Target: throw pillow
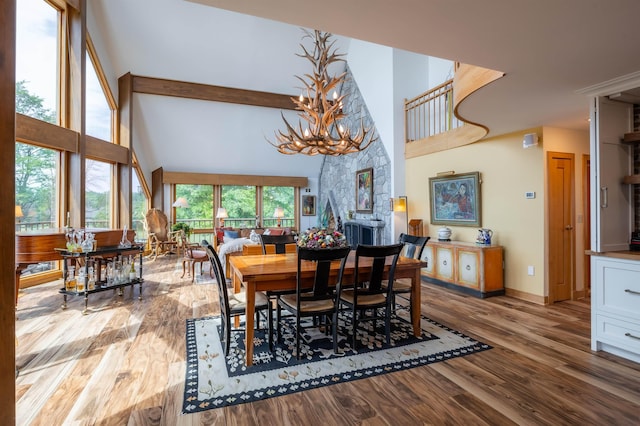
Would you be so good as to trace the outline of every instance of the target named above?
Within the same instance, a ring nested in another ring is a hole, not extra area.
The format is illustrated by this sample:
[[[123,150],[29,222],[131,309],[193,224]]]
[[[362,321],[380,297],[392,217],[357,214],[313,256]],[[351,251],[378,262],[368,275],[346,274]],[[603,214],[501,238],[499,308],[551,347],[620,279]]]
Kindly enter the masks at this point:
[[[238,231],[224,230],[224,237],[234,239],[239,238],[239,233]]]

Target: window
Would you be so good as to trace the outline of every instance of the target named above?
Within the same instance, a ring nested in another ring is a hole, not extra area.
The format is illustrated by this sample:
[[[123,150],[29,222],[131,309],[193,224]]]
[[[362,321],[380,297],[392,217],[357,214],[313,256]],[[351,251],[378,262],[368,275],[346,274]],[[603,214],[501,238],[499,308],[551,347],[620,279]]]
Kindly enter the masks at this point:
[[[31,99],[17,99],[16,109],[23,114],[53,123],[58,123],[58,101],[59,97],[58,64],[59,40],[58,41],[59,12],[43,0],[21,0],[16,3],[16,79],[19,89],[30,93]],[[29,108],[32,104],[21,105],[17,103],[21,100],[39,103],[39,108],[35,109]],[[41,116],[42,110],[47,111],[47,117]]]
[[[149,203],[146,194],[138,176],[138,169],[133,167],[132,180],[132,226],[136,233],[135,241],[145,241],[148,237],[147,233],[144,227],[144,222],[145,216],[148,210]]]
[[[256,223],[260,219],[257,217],[256,194],[257,190],[255,186],[222,186],[221,191],[221,204],[227,211],[228,217],[225,221],[225,226],[240,228],[242,227],[249,228],[255,227]]]
[[[212,185],[176,184],[176,199],[183,198],[187,200],[189,207],[184,208],[176,207],[176,222],[186,223],[192,230],[205,229],[213,229],[214,194]],[[198,239],[192,232],[191,239]]]
[[[112,116],[112,112],[99,80],[93,60],[87,49],[86,60],[86,104],[85,115],[86,133],[90,135],[101,139],[105,141],[112,141],[111,134]]]
[[[262,188],[262,214],[264,227],[273,227],[277,225],[277,219],[274,214],[277,207],[282,208],[284,212],[284,216],[281,221],[281,226],[286,227],[295,227],[294,200],[294,187],[270,186],[266,186]]]
[[[110,228],[112,221],[111,213],[112,197],[111,190],[112,192],[112,168],[111,164],[94,160],[86,159],[85,182],[86,187],[85,198],[85,223],[87,228]]]

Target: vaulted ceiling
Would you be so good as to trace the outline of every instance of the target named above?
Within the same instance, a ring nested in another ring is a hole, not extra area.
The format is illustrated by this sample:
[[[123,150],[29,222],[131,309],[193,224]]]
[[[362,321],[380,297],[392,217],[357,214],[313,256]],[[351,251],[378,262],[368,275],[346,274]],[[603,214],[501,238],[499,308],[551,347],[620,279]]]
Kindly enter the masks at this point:
[[[541,0],[522,2],[507,0],[420,0],[352,0],[348,1],[326,0],[319,2],[283,0],[258,1],[218,0],[89,0],[89,26],[112,86],[117,87],[114,79],[125,73],[286,94],[296,94],[300,85],[294,76],[306,73],[307,63],[294,55],[299,49],[301,27],[321,29],[339,35],[339,48],[348,50],[351,39],[363,40],[408,51],[462,62],[502,71],[507,76],[476,93],[461,109],[463,115],[490,128],[490,136],[544,125],[587,129],[588,98],[578,91],[640,71],[640,55],[636,54],[640,36],[637,30],[640,2],[633,0],[606,2],[595,0]],[[152,114],[142,96],[137,107],[140,116]],[[244,120],[236,118],[230,124],[241,128]],[[172,151],[167,145],[166,150],[179,159],[181,150]],[[280,111],[274,111],[270,120],[279,120]],[[178,123],[191,118],[175,116]],[[174,138],[176,145],[189,143]],[[161,125],[156,117],[153,126]],[[149,163],[162,163],[159,158]],[[205,137],[197,143],[207,143]]]

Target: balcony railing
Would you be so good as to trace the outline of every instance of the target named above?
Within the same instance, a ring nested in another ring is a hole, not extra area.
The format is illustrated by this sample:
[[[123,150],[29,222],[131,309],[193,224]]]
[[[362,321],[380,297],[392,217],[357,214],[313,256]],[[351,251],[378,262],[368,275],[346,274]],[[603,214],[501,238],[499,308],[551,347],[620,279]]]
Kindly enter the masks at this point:
[[[405,101],[405,142],[407,143],[427,138],[462,126],[465,123],[461,121],[453,115],[453,80],[451,79],[436,87],[414,98]]]

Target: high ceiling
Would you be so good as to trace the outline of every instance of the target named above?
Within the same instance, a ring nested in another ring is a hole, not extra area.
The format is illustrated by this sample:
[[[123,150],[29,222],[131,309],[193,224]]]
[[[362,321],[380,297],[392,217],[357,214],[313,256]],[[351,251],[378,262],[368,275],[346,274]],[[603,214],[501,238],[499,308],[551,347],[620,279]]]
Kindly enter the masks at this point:
[[[637,20],[640,15],[640,2],[633,0],[546,0],[524,1],[502,0],[397,0],[393,1],[373,0],[325,0],[321,2],[301,2],[289,0],[254,1],[220,0],[192,0],[199,3],[307,27],[312,27],[355,38],[414,52],[480,66],[504,72],[507,76],[470,102],[462,112],[474,121],[488,125],[493,135],[543,125],[577,128],[587,128],[588,103],[584,95],[576,92],[594,85],[640,71],[640,57],[637,53],[640,34],[637,30]]]
[[[342,51],[348,50],[352,39],[358,39],[412,52],[480,66],[504,72],[505,77],[478,91],[459,111],[467,118],[490,127],[490,136],[542,126],[588,129],[588,99],[583,89],[640,72],[640,56],[637,51],[640,34],[637,30],[637,18],[640,14],[640,0],[533,0],[529,1],[497,0],[351,0],[347,1],[327,0],[320,2],[281,0],[258,1],[238,0],[89,0],[88,26],[113,89],[117,87],[116,78],[124,73],[294,95],[300,85],[294,76],[306,74],[308,63],[293,55],[299,51],[301,27],[328,31],[338,36],[338,44]],[[194,172],[205,168],[194,166],[202,158],[214,153],[203,150],[209,130],[199,132],[200,141],[179,140],[182,129],[169,128],[167,116],[173,124],[191,125],[194,113],[181,118],[174,104],[164,110],[147,104],[147,99],[142,95],[133,108],[143,122],[135,131],[149,134],[135,136],[140,140],[160,140],[170,132],[177,132],[163,147],[164,158],[149,158],[149,165],[185,170],[192,164]],[[264,153],[250,150],[244,154],[249,162],[265,164]],[[192,142],[200,147],[199,154],[187,156],[185,146]],[[296,155],[296,166],[304,171],[305,160]],[[244,125],[240,117],[237,123],[224,122],[240,130]],[[280,120],[280,111],[271,111],[271,120]],[[203,111],[202,117],[211,117],[220,111]],[[264,134],[260,133],[248,139],[264,141]],[[262,169],[252,173],[269,173]]]

